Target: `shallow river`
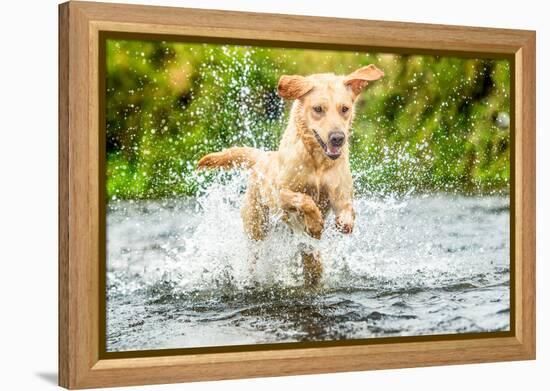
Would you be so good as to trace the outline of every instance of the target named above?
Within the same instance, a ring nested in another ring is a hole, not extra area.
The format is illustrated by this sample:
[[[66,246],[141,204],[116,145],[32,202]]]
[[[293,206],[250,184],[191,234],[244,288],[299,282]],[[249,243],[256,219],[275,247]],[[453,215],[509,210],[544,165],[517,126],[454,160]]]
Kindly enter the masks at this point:
[[[256,268],[251,268],[247,259],[251,248],[243,233],[239,212],[242,183],[213,185],[203,197],[162,202],[111,202],[108,209],[107,290],[107,351],[116,351],[348,339],[437,334],[501,331],[509,329],[509,198],[487,197],[427,196],[404,199],[358,199],[355,203],[357,215],[355,232],[349,237],[336,232],[330,217],[320,243],[315,243],[306,237],[291,233],[285,225],[276,224],[269,238],[255,248],[261,255]],[[312,291],[304,288],[299,250],[304,244],[319,246],[325,270],[321,288]]]

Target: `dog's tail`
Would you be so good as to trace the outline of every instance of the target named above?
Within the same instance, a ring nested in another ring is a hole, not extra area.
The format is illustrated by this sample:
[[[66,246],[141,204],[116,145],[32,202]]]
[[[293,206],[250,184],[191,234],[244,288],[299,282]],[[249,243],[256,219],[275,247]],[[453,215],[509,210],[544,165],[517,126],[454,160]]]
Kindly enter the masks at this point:
[[[258,160],[265,152],[254,148],[246,147],[233,147],[222,151],[209,154],[200,159],[197,166],[198,169],[209,168],[250,168],[254,166]]]

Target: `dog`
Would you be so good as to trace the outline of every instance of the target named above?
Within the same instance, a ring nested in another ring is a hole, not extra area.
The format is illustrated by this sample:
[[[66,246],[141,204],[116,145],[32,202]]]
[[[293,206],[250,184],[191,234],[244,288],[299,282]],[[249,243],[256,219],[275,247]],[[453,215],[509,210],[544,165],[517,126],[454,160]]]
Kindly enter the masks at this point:
[[[304,77],[299,75],[282,75],[278,83],[278,95],[284,99],[293,101],[289,120],[277,151],[263,151],[248,147],[235,147],[206,155],[199,160],[197,168],[249,168],[251,172],[241,211],[244,229],[250,240],[259,241],[266,237],[270,216],[279,214],[296,229],[301,229],[315,239],[320,239],[328,213],[332,210],[335,215],[336,226],[345,235],[353,232],[355,216],[353,205],[353,183],[349,159],[349,140],[355,104],[359,95],[368,84],[383,77],[384,73],[372,64],[344,76],[331,73],[315,74]],[[319,285],[323,269],[319,253],[314,251],[302,251],[305,285],[314,286]]]

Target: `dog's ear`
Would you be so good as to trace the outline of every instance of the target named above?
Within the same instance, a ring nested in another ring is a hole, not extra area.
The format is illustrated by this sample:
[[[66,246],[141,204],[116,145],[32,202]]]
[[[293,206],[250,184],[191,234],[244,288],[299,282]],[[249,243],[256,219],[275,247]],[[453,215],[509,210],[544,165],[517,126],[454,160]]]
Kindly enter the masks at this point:
[[[278,93],[280,97],[291,100],[300,98],[310,91],[311,91],[313,87],[313,83],[305,77],[297,75],[284,75],[280,77],[278,84]]]
[[[355,96],[359,95],[363,89],[367,86],[369,82],[377,80],[384,76],[384,73],[374,65],[370,64],[357,70],[345,77],[344,84],[351,88]]]

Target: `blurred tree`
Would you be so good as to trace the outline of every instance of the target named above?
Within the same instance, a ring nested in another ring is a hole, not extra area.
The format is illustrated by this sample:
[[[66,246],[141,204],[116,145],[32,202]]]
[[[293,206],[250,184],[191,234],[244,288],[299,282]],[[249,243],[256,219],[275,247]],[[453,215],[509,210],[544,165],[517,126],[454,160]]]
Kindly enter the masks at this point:
[[[417,192],[457,192],[467,194],[508,191],[510,171],[510,141],[509,122],[510,100],[510,70],[508,60],[497,60],[332,51],[125,40],[108,40],[107,45],[107,114],[107,194],[109,198],[160,198],[194,194],[205,176],[195,174],[195,163],[203,154],[234,145],[249,145],[265,149],[276,149],[288,116],[288,106],[276,94],[277,79],[283,74],[307,74],[323,72],[346,74],[361,66],[374,63],[385,71],[385,78],[368,88],[358,102],[351,143],[352,168],[359,191],[375,195]]]

